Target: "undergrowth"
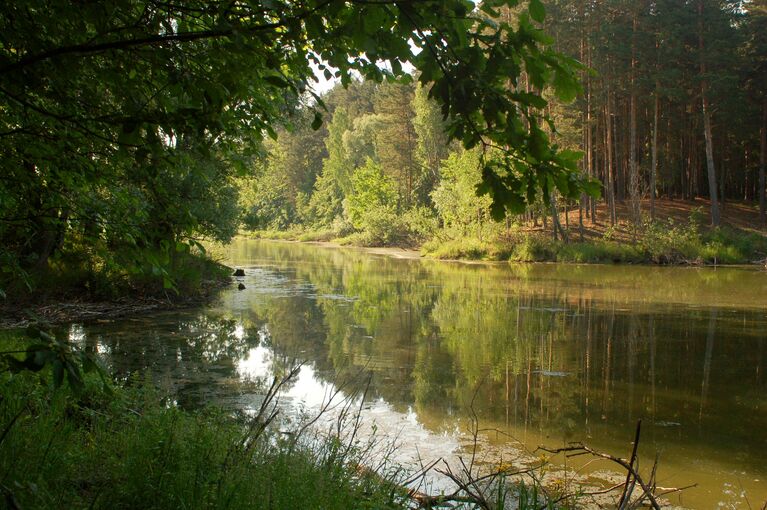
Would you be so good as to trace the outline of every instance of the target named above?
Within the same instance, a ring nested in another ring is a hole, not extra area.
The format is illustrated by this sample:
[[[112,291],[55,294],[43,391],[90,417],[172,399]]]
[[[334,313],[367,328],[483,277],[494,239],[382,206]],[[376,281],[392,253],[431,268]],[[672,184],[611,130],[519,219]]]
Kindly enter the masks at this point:
[[[310,448],[270,428],[257,435],[250,416],[237,416],[212,408],[194,412],[183,411],[145,385],[129,386],[105,393],[95,381],[87,380],[84,389],[75,393],[65,386],[55,390],[36,373],[24,372],[12,375],[7,371],[0,376],[0,429],[3,433],[0,445],[0,490],[10,508],[31,509],[89,508],[129,509],[229,509],[262,508],[284,509],[307,508],[339,509],[358,508],[403,508],[401,492],[385,480],[351,468],[358,454],[331,438]]]
[[[213,259],[200,247],[185,245],[142,250],[134,252],[126,251],[116,255],[82,245],[70,245],[49,260],[47,264],[34,270],[18,271],[4,275],[0,274],[0,287],[11,301],[18,303],[43,302],[53,299],[65,299],[73,297],[79,300],[109,300],[129,296],[134,299],[145,297],[156,297],[168,300],[185,300],[202,298],[213,288],[219,287],[229,281],[231,269]]]
[[[693,214],[687,223],[676,223],[672,221],[645,221],[633,241],[619,240],[612,229],[608,229],[602,237],[583,241],[575,240],[577,233],[571,232],[569,242],[553,239],[547,234],[526,232],[519,230],[498,231],[481,237],[468,236],[443,230],[434,231],[425,228],[417,235],[403,234],[397,225],[383,225],[376,229],[354,232],[347,229],[322,229],[318,230],[295,228],[284,231],[254,231],[247,234],[253,238],[309,242],[316,241],[332,242],[339,245],[369,247],[380,246],[419,247],[423,256],[446,260],[473,260],[527,262],[610,263],[677,265],[701,265],[746,264],[764,260],[767,255],[767,238],[760,234],[727,227],[711,229],[701,227],[699,215]]]
[[[728,227],[703,230],[693,222],[689,224],[676,224],[672,222],[647,223],[634,242],[616,240],[610,230],[601,238],[584,242],[555,240],[546,235],[535,233],[514,232],[483,241],[473,238],[436,238],[422,245],[421,251],[424,256],[440,259],[459,259],[527,262],[614,263],[678,265],[700,265],[747,264],[762,260],[767,256],[767,238],[757,233],[751,233]]]

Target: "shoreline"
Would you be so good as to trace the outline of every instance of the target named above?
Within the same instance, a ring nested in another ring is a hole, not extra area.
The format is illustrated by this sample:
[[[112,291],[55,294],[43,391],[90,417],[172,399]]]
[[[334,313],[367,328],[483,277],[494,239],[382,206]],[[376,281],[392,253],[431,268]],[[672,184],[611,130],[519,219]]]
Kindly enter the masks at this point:
[[[90,299],[70,294],[46,298],[40,302],[27,301],[20,304],[0,303],[0,330],[25,328],[31,324],[42,321],[52,324],[95,321],[109,321],[150,312],[181,310],[203,305],[211,301],[218,291],[232,284],[233,278],[229,276],[219,281],[209,280],[197,295],[191,296],[133,296],[125,294],[113,299]],[[749,263],[708,263],[701,261],[696,263],[670,262],[657,263],[649,262],[590,260],[581,261],[561,260],[516,260],[497,258],[444,258],[425,255],[418,249],[394,246],[363,246],[332,241],[291,239],[264,235],[264,232],[239,233],[235,239],[306,245],[332,249],[349,249],[372,255],[389,257],[395,259],[443,262],[467,265],[536,265],[636,267],[654,267],[698,269],[703,268],[715,269],[719,268],[753,270],[767,270],[767,264],[763,259]],[[458,243],[472,241],[458,239]],[[595,246],[586,241],[585,245]]]
[[[234,280],[230,277],[219,281],[210,281],[201,289],[200,293],[192,296],[173,296],[169,294],[163,299],[156,296],[132,296],[128,294],[112,299],[86,299],[70,296],[52,297],[36,303],[10,304],[0,304],[0,330],[6,330],[26,328],[32,324],[40,322],[56,325],[77,322],[109,322],[116,319],[134,316],[150,312],[170,311],[194,308],[210,302],[218,292],[232,284]]]
[[[256,239],[242,234],[241,238],[252,240],[263,240],[273,242],[280,242],[310,245],[326,248],[345,249],[353,249],[376,255],[388,256],[393,258],[413,260],[427,259],[427,257],[422,256],[419,250],[394,246],[388,247],[384,246],[372,247],[353,245],[345,245],[331,241],[308,241],[281,239],[262,238]]]
[[[446,262],[455,262],[465,264],[485,264],[489,265],[502,264],[530,264],[616,266],[645,267],[708,268],[715,268],[767,269],[767,259],[761,260],[756,260],[746,263],[711,263],[703,261],[656,262],[648,261],[641,261],[637,262],[617,260],[610,261],[600,260],[589,261],[553,260],[522,260],[482,258],[460,258],[451,257],[445,258],[423,255],[422,250],[423,244],[417,248],[393,246],[364,246],[352,244],[345,244],[333,241],[319,241],[294,239],[266,236],[261,233],[240,233],[235,238],[258,241],[259,240],[274,242],[291,243],[316,246],[324,248],[352,249],[375,255],[380,255],[409,260],[424,260]],[[588,242],[572,242],[563,246],[580,244],[594,247],[596,243]]]

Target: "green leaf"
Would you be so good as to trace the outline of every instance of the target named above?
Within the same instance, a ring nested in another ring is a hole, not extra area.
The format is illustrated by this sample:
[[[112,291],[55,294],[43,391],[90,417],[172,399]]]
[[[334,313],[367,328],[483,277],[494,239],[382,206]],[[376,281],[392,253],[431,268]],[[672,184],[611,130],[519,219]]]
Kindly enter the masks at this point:
[[[64,374],[64,364],[59,358],[52,363],[53,386],[56,389],[60,388],[63,382]]]
[[[71,389],[76,393],[80,393],[84,387],[84,383],[80,369],[74,364],[69,362],[65,364],[67,379],[67,381]]]
[[[80,358],[82,367],[84,373],[88,373],[93,372],[98,370],[97,366],[91,358],[87,354],[83,353]]]
[[[576,79],[570,74],[561,68],[557,68],[554,75],[554,87],[558,98],[567,103],[572,102],[580,91],[580,87]]]
[[[282,88],[286,88],[290,86],[290,83],[286,81],[283,77],[276,75],[268,75],[263,79],[268,83],[275,86]]]
[[[319,112],[315,112],[314,117],[314,118],[311,124],[311,128],[315,131],[319,130],[322,125],[323,121],[323,117],[322,116]]]
[[[598,180],[593,179],[589,179],[584,181],[581,185],[584,191],[588,195],[593,198],[600,198],[602,185]]]
[[[531,18],[535,21],[540,23],[544,21],[546,15],[545,8],[541,0],[530,0],[529,6],[529,10]]]

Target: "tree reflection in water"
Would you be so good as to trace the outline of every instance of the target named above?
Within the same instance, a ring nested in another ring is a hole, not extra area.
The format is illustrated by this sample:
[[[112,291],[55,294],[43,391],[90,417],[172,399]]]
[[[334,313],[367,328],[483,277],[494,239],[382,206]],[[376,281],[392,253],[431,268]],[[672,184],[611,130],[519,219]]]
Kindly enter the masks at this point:
[[[306,362],[317,389],[367,369],[372,374],[368,399],[386,402],[393,411],[413,416],[433,434],[450,433],[465,427],[471,401],[485,428],[497,429],[532,446],[541,440],[555,446],[569,440],[583,440],[598,448],[623,454],[637,418],[645,419],[644,448],[664,450],[668,470],[694,463],[709,493],[729,469],[747,473],[742,479],[765,479],[761,451],[767,451],[767,386],[763,375],[767,353],[764,348],[767,302],[748,308],[733,288],[764,300],[767,274],[738,270],[693,272],[682,269],[620,267],[469,265],[393,259],[359,252],[290,244],[253,242],[234,246],[229,256],[239,265],[249,265],[245,291],[225,291],[217,305],[201,312],[170,313],[137,320],[87,326],[83,342],[102,353],[118,378],[141,371],[175,395],[180,406],[197,407],[206,402],[237,406],[256,388],[243,384],[242,375],[253,376],[257,366],[270,371],[265,376],[284,374],[296,361]],[[268,356],[267,362],[250,359],[250,369],[238,369],[251,356]]]

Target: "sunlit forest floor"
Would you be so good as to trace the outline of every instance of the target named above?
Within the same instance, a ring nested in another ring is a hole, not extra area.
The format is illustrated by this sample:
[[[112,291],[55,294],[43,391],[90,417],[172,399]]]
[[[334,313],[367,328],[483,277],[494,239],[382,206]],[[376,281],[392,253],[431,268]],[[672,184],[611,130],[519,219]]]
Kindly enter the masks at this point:
[[[704,197],[690,200],[655,199],[655,220],[667,222],[671,220],[679,224],[688,224],[693,217],[704,227],[710,223],[710,201]],[[760,225],[758,205],[750,202],[740,202],[728,201],[721,204],[722,224],[751,233],[767,234],[765,226]],[[611,226],[609,209],[606,203],[600,201],[596,208],[596,223],[586,216],[586,211],[583,211],[584,239],[602,238]],[[616,203],[617,226],[612,229],[613,239],[627,241],[631,240],[630,223],[630,202],[627,200]],[[563,212],[559,217],[563,227],[569,226],[571,234],[577,237],[579,232],[579,210],[577,206],[569,208],[566,216]],[[527,223],[523,229],[532,232],[544,232],[543,225],[539,219],[537,227]],[[650,200],[642,200],[641,205],[641,213],[649,219],[650,211]],[[551,229],[550,223],[548,229],[549,233]]]
[[[649,199],[640,204],[641,223],[635,225],[630,219],[630,203],[626,200],[616,204],[616,224],[611,223],[608,206],[602,202],[596,207],[596,220],[572,205],[565,214],[563,207],[558,217],[561,227],[555,237],[552,217],[514,217],[508,223],[470,222],[461,228],[437,228],[418,237],[390,235],[391,242],[379,243],[362,233],[342,234],[332,229],[316,230],[299,227],[275,231],[254,231],[245,233],[247,237],[370,247],[394,247],[418,250],[423,256],[440,259],[452,259],[531,262],[617,263],[676,265],[766,264],[767,258],[767,230],[760,225],[757,205],[743,202],[726,202],[722,208],[722,225],[716,229],[710,226],[710,202],[701,198],[692,200],[656,200],[655,219],[651,220]],[[579,220],[582,213],[582,227]]]

